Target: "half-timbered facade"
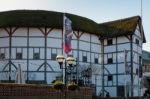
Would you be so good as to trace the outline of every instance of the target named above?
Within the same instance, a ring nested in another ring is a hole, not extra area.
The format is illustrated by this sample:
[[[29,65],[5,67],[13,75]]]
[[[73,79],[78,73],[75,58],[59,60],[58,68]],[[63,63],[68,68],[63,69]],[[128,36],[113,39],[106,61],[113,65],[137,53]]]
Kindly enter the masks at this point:
[[[123,96],[125,92],[132,97],[132,95],[136,96],[140,93],[138,86],[140,82],[137,74],[136,73],[137,69],[141,66],[142,45],[145,41],[144,34],[142,26],[140,17],[138,16],[128,18],[111,22],[99,24],[89,19],[74,15],[66,14],[67,17],[72,21],[73,29],[73,37],[71,42],[72,46],[72,51],[68,54],[76,58],[76,68],[75,73],[71,76],[77,79],[84,83],[84,85],[95,85],[95,89],[97,96],[101,93],[109,92],[111,96]],[[28,83],[32,81],[36,83],[38,82],[50,84],[54,80],[62,77],[62,71],[59,67],[59,65],[56,61],[56,56],[59,54],[63,54],[62,46],[63,38],[63,13],[46,11],[34,10],[18,10],[14,11],[0,12],[0,80],[4,81],[8,80],[9,81],[15,80],[15,75],[18,64],[21,64],[21,67],[24,72],[26,81]],[[129,72],[125,75],[125,51],[127,51],[127,60],[126,62],[129,68]],[[127,86],[125,88],[125,81]]]

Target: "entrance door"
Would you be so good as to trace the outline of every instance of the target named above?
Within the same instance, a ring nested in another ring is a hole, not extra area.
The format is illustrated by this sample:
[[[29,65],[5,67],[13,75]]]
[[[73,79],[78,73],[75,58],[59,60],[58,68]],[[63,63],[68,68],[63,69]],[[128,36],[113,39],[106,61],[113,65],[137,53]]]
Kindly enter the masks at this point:
[[[124,91],[124,86],[118,86],[117,89],[117,96],[121,97],[125,96]]]

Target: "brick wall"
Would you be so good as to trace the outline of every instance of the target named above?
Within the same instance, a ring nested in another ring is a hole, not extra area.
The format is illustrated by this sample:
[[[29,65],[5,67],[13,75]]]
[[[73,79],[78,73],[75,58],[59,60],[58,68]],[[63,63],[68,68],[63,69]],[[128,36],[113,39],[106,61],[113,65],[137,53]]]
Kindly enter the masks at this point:
[[[80,87],[79,90],[73,91],[66,90],[66,94],[65,94],[65,90],[60,91],[58,90],[53,89],[52,86],[40,85],[35,85],[23,84],[25,85],[19,84],[0,84],[0,99],[65,99],[65,95],[66,96],[66,99],[92,99],[92,90],[90,88],[84,87]]]
[[[150,97],[126,97],[128,98],[124,97],[103,97],[93,96],[92,99],[150,99]]]

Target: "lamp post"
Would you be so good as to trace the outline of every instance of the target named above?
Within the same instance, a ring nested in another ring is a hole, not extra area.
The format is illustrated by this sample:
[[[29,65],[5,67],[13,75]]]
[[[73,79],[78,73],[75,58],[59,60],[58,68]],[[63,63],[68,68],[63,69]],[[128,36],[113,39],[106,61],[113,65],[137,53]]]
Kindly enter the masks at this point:
[[[65,70],[64,73],[63,78],[63,82],[66,88],[66,75],[67,63],[71,68],[75,60],[73,57],[68,57],[65,59],[63,55],[57,55],[56,59],[58,62],[60,66],[60,69],[64,69]],[[65,91],[65,99],[66,99],[66,89]],[[63,62],[64,64],[66,66],[63,66]]]
[[[63,82],[65,85],[66,87],[66,74],[67,64],[68,64],[70,68],[71,68],[75,61],[76,60],[72,57],[68,57],[65,59],[66,58],[62,55],[57,55],[56,59],[58,62],[60,66],[60,69],[64,69]],[[63,65],[64,62],[64,67]]]

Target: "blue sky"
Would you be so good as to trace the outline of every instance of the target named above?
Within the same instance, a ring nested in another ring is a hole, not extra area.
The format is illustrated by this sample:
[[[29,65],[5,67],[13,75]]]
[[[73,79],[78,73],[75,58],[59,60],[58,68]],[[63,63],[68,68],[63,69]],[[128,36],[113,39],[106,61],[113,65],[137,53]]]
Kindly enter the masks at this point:
[[[128,17],[139,15],[141,15],[141,0],[0,0],[0,11],[12,10],[21,9],[27,9],[44,10],[57,11],[61,12],[65,12],[74,14],[92,19],[93,20],[98,23],[106,22]],[[150,51],[150,28],[150,9],[149,4],[150,6],[150,0],[142,0],[143,2],[143,25],[147,43],[144,44],[143,47],[144,50]]]

